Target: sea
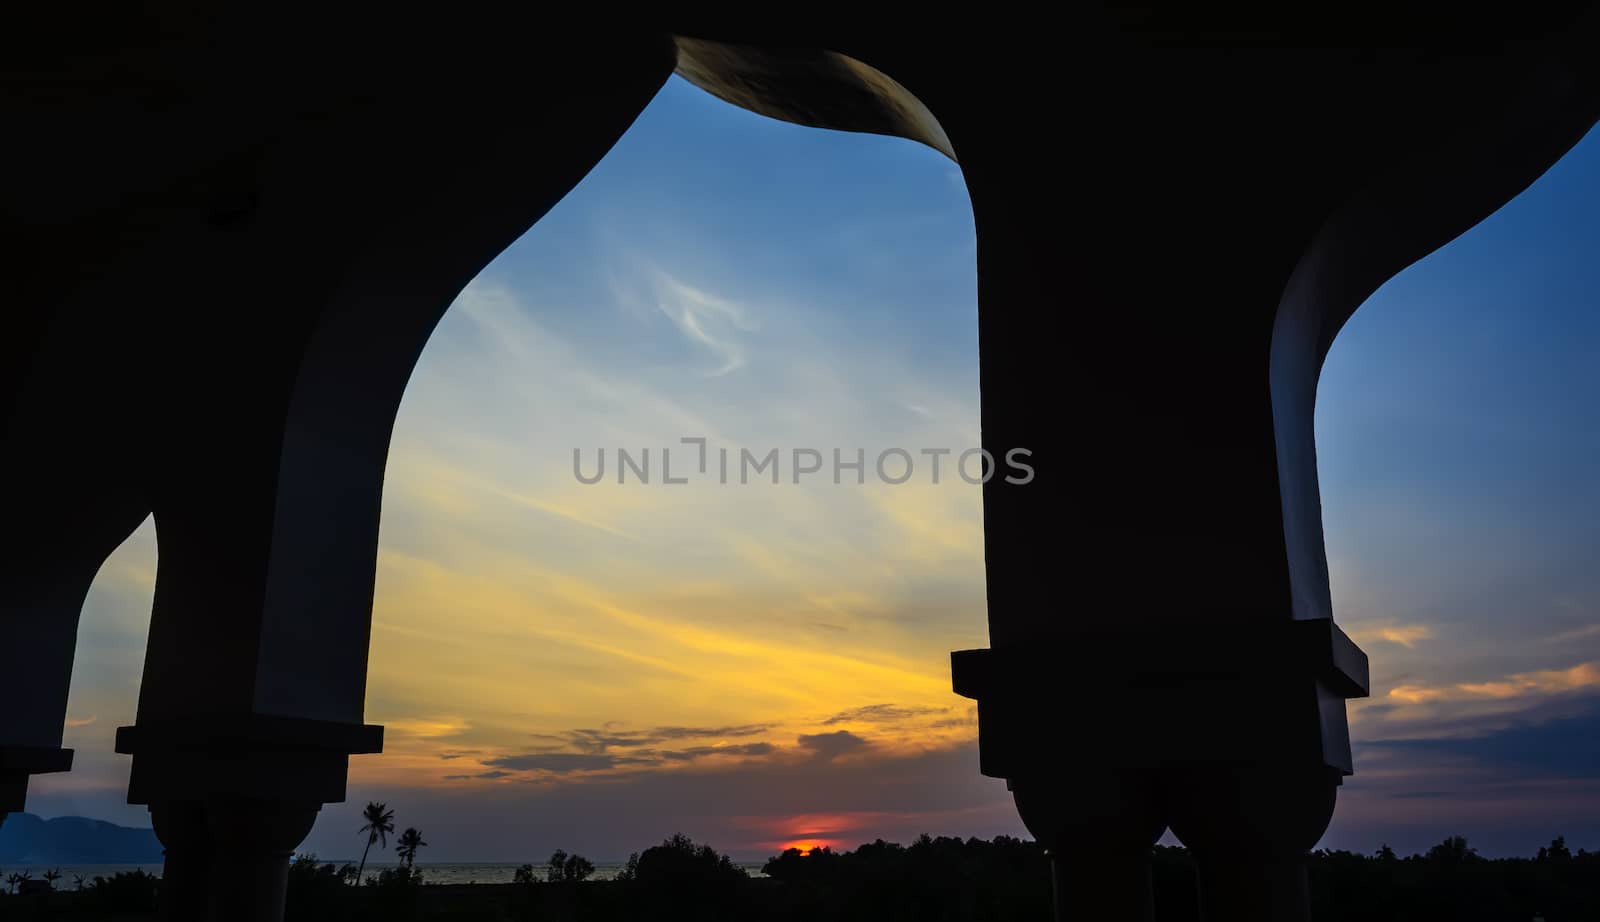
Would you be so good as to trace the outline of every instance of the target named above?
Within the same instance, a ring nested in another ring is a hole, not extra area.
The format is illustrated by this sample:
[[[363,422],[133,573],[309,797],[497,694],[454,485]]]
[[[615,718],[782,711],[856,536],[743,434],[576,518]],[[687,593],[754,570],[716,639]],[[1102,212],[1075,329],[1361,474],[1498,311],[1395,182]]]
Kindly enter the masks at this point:
[[[435,863],[419,860],[416,867],[423,872],[424,884],[490,884],[511,883],[515,872],[521,865],[516,863]],[[41,879],[45,873],[53,868],[62,874],[55,884],[57,889],[75,889],[79,876],[87,886],[96,877],[110,877],[117,873],[138,870],[159,876],[163,867],[158,864],[10,865],[0,868],[0,887],[9,874],[27,871],[35,879]],[[591,880],[613,880],[625,865],[618,863],[595,863],[595,872]],[[762,869],[764,862],[742,862],[738,865],[753,877],[763,877]],[[381,869],[396,867],[393,862],[382,863],[369,861],[364,874],[371,876]],[[342,866],[347,859],[325,859],[318,857],[318,863]],[[542,878],[546,866],[535,864],[535,871]],[[359,859],[348,859],[348,864],[359,864]]]

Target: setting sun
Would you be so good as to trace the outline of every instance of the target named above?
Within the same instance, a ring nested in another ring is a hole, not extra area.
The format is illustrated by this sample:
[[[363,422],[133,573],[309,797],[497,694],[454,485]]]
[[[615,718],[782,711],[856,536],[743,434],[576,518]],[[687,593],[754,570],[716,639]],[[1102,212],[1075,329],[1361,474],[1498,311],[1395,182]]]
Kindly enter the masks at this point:
[[[782,847],[783,852],[794,848],[804,854],[809,854],[814,851],[821,848],[837,849],[840,845],[839,841],[818,839],[806,839],[785,843]]]

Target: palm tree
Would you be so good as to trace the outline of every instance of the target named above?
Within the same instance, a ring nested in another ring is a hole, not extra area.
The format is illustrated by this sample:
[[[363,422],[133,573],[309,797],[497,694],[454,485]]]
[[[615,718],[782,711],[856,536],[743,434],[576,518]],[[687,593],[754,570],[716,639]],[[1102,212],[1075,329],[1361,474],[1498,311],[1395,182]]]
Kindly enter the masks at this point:
[[[417,852],[421,848],[429,844],[423,841],[418,830],[414,828],[407,828],[397,839],[397,854],[405,863],[408,868],[413,868]]]
[[[45,872],[43,876],[44,880],[48,883],[52,891],[55,886],[55,882],[60,879],[62,875],[59,869],[52,868],[51,870]]]
[[[369,802],[363,812],[363,818],[367,823],[358,831],[367,835],[367,843],[356,877],[357,886],[361,882],[365,864],[371,845],[375,842],[381,842],[381,847],[386,847],[388,834],[394,831],[394,811],[388,809],[384,802]]]
[[[74,889],[81,892],[84,888],[85,879],[83,875],[73,875]]]

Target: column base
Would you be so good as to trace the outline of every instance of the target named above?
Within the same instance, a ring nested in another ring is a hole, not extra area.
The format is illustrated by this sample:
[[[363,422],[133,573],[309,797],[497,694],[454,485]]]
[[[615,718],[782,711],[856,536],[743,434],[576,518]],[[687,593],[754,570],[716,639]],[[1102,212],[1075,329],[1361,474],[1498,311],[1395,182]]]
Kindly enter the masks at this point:
[[[1061,922],[1092,919],[1122,922],[1149,922],[1154,919],[1151,848],[1166,827],[1154,778],[1145,771],[1125,769],[1097,771],[1069,770],[1044,778],[1008,780],[1021,819],[1036,839],[1045,846],[1051,861],[1055,919]]]
[[[1218,855],[1195,849],[1202,918],[1210,922],[1309,922],[1309,886],[1304,852],[1273,856]]]
[[[321,805],[245,798],[222,797],[201,801],[167,801],[150,804],[153,827],[165,847],[161,909],[167,922],[278,922],[283,918],[289,860],[312,827]]]
[[[1180,775],[1173,788],[1173,831],[1195,855],[1203,919],[1213,922],[1305,922],[1310,919],[1306,859],[1331,820],[1341,775],[1325,766],[1247,763],[1234,765],[1196,767]]]
[[[118,729],[116,751],[133,755],[128,802],[149,805],[155,832],[167,850],[162,893],[163,914],[171,922],[280,922],[283,916],[289,859],[311,828],[322,803],[343,802],[350,754],[381,751],[382,727],[255,714],[220,717],[198,716],[143,723]]]
[[[1050,848],[1046,851],[1050,859],[1055,917],[1058,922],[1076,922],[1080,920],[1124,920],[1128,922],[1151,922],[1155,917],[1150,846],[1134,849],[1103,846],[1097,848],[1091,843],[1077,843],[1071,846]]]

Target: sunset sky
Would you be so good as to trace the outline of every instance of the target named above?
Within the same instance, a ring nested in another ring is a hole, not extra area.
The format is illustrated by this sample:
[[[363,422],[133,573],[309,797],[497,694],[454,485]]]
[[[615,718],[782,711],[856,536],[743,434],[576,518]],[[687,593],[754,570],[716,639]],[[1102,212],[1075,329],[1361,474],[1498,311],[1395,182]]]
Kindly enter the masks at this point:
[[[799,484],[755,482],[661,484],[661,447],[671,447],[673,474],[694,469],[693,436],[716,448],[844,450],[968,448],[978,445],[975,241],[959,167],[910,141],[799,128],[734,109],[674,79],[585,182],[466,288],[438,327],[409,386],[396,427],[386,483],[366,719],[387,726],[384,755],[353,757],[349,803],[326,807],[305,848],[329,858],[357,853],[360,805],[380,798],[427,835],[429,860],[540,860],[557,846],[609,861],[682,831],[741,857],[763,857],[791,844],[1022,832],[1002,783],[977,774],[974,709],[950,691],[948,652],[986,645],[980,490],[958,478],[834,484],[828,470]],[[1489,853],[1529,852],[1555,835],[1600,849],[1600,414],[1593,399],[1600,381],[1600,136],[1592,137],[1503,212],[1385,286],[1340,335],[1321,383],[1317,429],[1336,617],[1372,656],[1374,697],[1352,707],[1358,774],[1347,782],[1327,846],[1416,850],[1458,832]],[[104,565],[83,613],[66,744],[78,750],[74,773],[35,779],[29,810],[147,825],[145,809],[124,804],[129,759],[110,752],[115,726],[132,723],[158,549],[148,522]],[[616,483],[617,447],[652,452],[652,483]],[[588,472],[604,447],[608,478],[590,486],[573,477],[574,449]]]

